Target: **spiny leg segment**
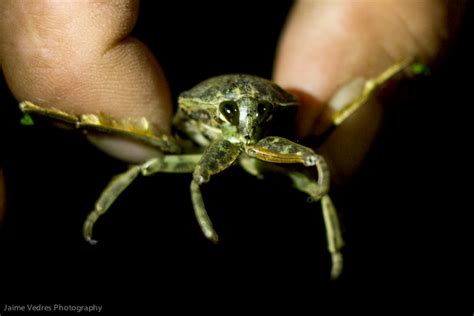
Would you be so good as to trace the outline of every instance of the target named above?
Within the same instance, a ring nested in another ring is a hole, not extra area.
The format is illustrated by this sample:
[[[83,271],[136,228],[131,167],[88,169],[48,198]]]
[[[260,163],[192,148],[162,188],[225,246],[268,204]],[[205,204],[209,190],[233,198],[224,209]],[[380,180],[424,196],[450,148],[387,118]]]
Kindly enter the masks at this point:
[[[279,137],[266,137],[253,146],[249,146],[245,149],[248,155],[267,162],[278,163],[301,163],[307,166],[315,165],[318,171],[318,177],[317,181],[304,173],[288,170],[279,166],[266,164],[266,168],[287,175],[292,181],[295,188],[310,195],[313,200],[321,202],[327,237],[328,249],[332,257],[331,279],[335,279],[341,274],[343,266],[343,258],[341,252],[344,243],[336,210],[328,194],[329,186],[329,170],[323,158],[315,154],[313,150]],[[340,102],[340,97],[344,95],[344,99],[349,99],[339,110],[332,115],[328,126],[322,126],[319,134],[329,131],[341,124],[368,101],[382,85],[415,63],[413,59],[405,59],[394,64],[377,76],[367,80],[356,78],[341,88],[330,100],[330,104]],[[260,170],[261,164],[255,163],[256,160],[244,158],[239,161],[243,168],[253,175],[262,177]],[[349,89],[349,97],[346,95]]]
[[[286,174],[292,181],[294,187],[300,191],[307,193],[314,201],[321,201],[322,210],[324,222],[326,229],[326,235],[328,247],[328,251],[330,252],[332,261],[331,279],[337,279],[342,272],[343,266],[343,257],[341,251],[344,245],[340,224],[337,212],[328,194],[323,194],[318,188],[317,182],[312,178],[304,173],[283,169]]]
[[[205,237],[217,244],[219,238],[206,211],[200,187],[203,184],[209,181],[211,176],[220,172],[226,169],[234,163],[241,153],[241,148],[238,146],[233,144],[226,140],[216,140],[207,147],[193,173],[193,179],[190,187],[192,200],[196,218]]]
[[[95,244],[98,242],[92,238],[93,227],[98,218],[104,214],[118,197],[133,181],[139,174],[142,168],[141,164],[131,167],[125,172],[114,177],[111,180],[100,196],[96,203],[93,211],[89,213],[84,223],[83,228],[83,235],[86,240],[91,244]]]
[[[130,118],[119,120],[114,119],[102,114],[93,114],[75,115],[52,107],[48,108],[39,106],[29,101],[22,101],[19,106],[22,112],[26,114],[32,114],[37,115],[51,119],[55,121],[65,123],[79,129],[86,131],[94,131],[113,134],[137,140],[146,144],[154,146],[163,151],[169,153],[178,153],[182,150],[174,138],[169,135],[158,133],[156,128],[144,117],[138,118]]]
[[[336,128],[356,111],[365,104],[370,97],[385,83],[403,71],[409,66],[413,64],[413,59],[404,59],[392,65],[377,76],[368,80],[364,80],[361,78],[356,78],[341,88],[331,99],[329,103],[337,102],[336,100],[345,88],[355,84],[360,86],[360,90],[356,92],[351,101],[346,104],[332,116],[332,123]]]
[[[295,143],[283,138],[271,136],[260,140],[256,145],[248,147],[247,152],[249,156],[254,157],[260,160],[273,163],[301,163],[308,167],[311,166],[316,166],[318,174],[317,180],[303,173],[292,170],[276,165],[264,165],[271,171],[280,173],[290,177],[295,188],[308,194],[315,201],[321,200],[321,204],[326,231],[328,249],[331,255],[332,264],[331,273],[331,278],[336,280],[342,272],[343,266],[343,257],[341,251],[344,243],[336,210],[328,194],[330,182],[330,176],[328,167],[323,157],[316,154],[309,148]],[[250,173],[254,175],[261,175],[260,171],[263,165],[259,164],[257,160],[250,158],[241,158],[241,166]]]

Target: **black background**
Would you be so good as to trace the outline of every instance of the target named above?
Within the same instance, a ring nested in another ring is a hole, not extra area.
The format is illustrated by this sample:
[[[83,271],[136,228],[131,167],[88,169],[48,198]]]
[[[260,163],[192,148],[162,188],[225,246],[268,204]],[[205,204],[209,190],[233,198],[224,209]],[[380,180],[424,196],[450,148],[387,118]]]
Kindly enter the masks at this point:
[[[347,245],[345,249],[346,266],[341,280],[328,283],[329,265],[319,204],[307,202],[306,196],[294,190],[282,179],[257,180],[235,167],[214,178],[204,189],[205,203],[223,242],[216,247],[203,238],[194,219],[189,193],[190,176],[161,174],[136,181],[121,197],[95,227],[95,235],[100,243],[93,248],[82,240],[82,222],[111,176],[124,170],[127,166],[100,153],[78,133],[66,132],[42,125],[26,127],[17,124],[21,116],[6,86],[2,84],[0,125],[6,146],[0,151],[7,178],[8,213],[0,235],[0,303],[83,304],[103,304],[105,311],[126,310],[139,315],[138,310],[158,312],[170,304],[175,311],[187,308],[204,312],[212,310],[223,314],[254,301],[267,310],[290,302],[293,308],[305,306],[317,312],[330,296],[336,303],[335,308],[361,308],[365,311],[384,311],[407,307],[410,302],[422,310],[447,304],[452,307],[472,296],[472,284],[463,290],[459,282],[471,276],[464,255],[473,249],[464,245],[467,231],[463,227],[473,207],[466,203],[470,188],[464,183],[471,179],[469,145],[471,141],[472,76],[471,9],[459,38],[432,76],[401,85],[400,94],[387,102],[385,124],[361,170],[349,184],[331,192],[337,207],[341,211]],[[162,64],[175,99],[179,92],[210,76],[226,73],[250,73],[270,78],[277,39],[291,2],[269,3],[239,2],[178,2],[158,8],[149,2],[142,3],[139,20],[133,34],[148,45]],[[383,303],[385,308],[377,309],[375,303]],[[458,302],[449,300],[454,292]]]

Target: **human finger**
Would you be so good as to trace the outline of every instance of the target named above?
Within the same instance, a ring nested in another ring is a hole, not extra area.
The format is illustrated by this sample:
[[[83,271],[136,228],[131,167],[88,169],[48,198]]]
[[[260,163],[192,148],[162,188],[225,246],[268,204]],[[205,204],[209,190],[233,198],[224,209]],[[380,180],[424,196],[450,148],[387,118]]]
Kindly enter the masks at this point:
[[[144,117],[152,123],[157,133],[166,133],[170,132],[171,102],[168,86],[160,66],[144,44],[129,36],[137,17],[138,1],[133,0],[77,1],[27,0],[21,1],[5,0],[0,3],[0,53],[2,68],[8,84],[13,94],[19,101],[28,100],[45,107],[53,107],[76,114],[103,113],[115,119]],[[101,148],[115,157],[134,162],[141,161],[156,153],[150,148],[114,137],[94,137],[93,141]]]
[[[430,62],[439,56],[441,46],[454,29],[451,23],[453,13],[449,9],[446,1],[421,0],[417,1],[404,0],[394,1],[329,1],[325,0],[313,1],[302,0],[296,3],[291,13],[281,39],[276,59],[274,77],[280,85],[299,96],[301,104],[297,119],[297,127],[301,137],[308,136],[317,130],[322,118],[327,117],[339,109],[329,107],[328,103],[332,95],[342,86],[356,77],[371,78],[375,77],[397,61],[416,57],[426,62]],[[337,179],[348,179],[360,164],[367,151],[380,125],[382,115],[381,106],[372,100],[335,131],[319,150],[331,161]]]

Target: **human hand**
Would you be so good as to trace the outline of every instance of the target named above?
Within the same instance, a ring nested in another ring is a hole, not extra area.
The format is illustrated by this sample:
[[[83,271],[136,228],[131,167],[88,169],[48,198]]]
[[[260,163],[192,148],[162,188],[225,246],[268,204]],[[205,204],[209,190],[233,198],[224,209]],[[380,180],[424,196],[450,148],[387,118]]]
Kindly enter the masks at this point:
[[[331,97],[340,86],[357,77],[371,78],[377,75],[396,62],[416,57],[427,63],[431,63],[440,58],[443,46],[456,30],[465,1],[422,0],[418,1],[404,0],[360,1],[302,0],[296,3],[290,15],[280,42],[275,67],[274,78],[282,87],[299,96],[301,105],[297,119],[299,136],[307,136],[316,130],[320,120],[336,110],[326,106]],[[362,161],[380,125],[382,114],[381,106],[373,99],[339,127],[321,147],[320,151],[332,165],[333,179],[343,183],[355,172]]]
[[[94,1],[69,2],[25,0],[21,2],[7,0],[0,2],[0,59],[5,76],[13,93],[18,100],[27,99],[44,106],[51,106],[75,113],[105,112],[117,118],[145,116],[162,131],[168,131],[171,114],[171,102],[166,81],[158,64],[147,49],[138,41],[127,36],[134,24],[137,11],[137,1],[127,0],[98,2]],[[275,81],[299,96],[302,102],[298,120],[300,135],[308,135],[313,131],[320,117],[331,110],[323,106],[340,85],[357,76],[373,77],[402,57],[418,56],[428,61],[438,58],[442,41],[455,30],[447,23],[462,8],[460,4],[451,11],[446,0],[357,2],[299,1],[291,14],[280,44],[275,69]],[[377,129],[380,119],[380,107],[370,105],[360,110],[356,116],[338,129],[321,149],[333,164],[336,178],[349,177],[360,163]],[[94,143],[113,156],[133,162],[142,161],[154,154],[154,149],[116,138],[91,137]],[[0,201],[2,192],[0,183]]]
[[[0,63],[7,82],[17,101],[28,100],[45,107],[51,106],[72,113],[79,114],[103,112],[114,118],[145,117],[162,132],[169,132],[172,109],[168,86],[159,65],[147,48],[137,40],[128,36],[136,20],[138,4],[137,0],[97,1],[4,0],[0,2]],[[89,137],[93,143],[112,156],[131,162],[141,162],[155,154],[155,149],[117,138],[93,135]],[[0,172],[0,219],[3,210],[4,194],[3,177]]]

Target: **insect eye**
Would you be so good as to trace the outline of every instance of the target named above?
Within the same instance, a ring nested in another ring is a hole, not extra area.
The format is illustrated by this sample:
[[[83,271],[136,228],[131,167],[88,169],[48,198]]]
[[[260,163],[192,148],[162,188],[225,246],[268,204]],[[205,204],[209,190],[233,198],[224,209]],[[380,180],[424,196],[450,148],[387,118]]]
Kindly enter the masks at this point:
[[[257,106],[257,118],[259,122],[260,123],[265,122],[271,115],[273,111],[273,105],[269,102],[260,102]]]
[[[227,121],[233,125],[238,125],[239,121],[239,110],[237,104],[233,101],[225,101],[220,104],[219,109],[219,110],[224,117],[225,117]]]

